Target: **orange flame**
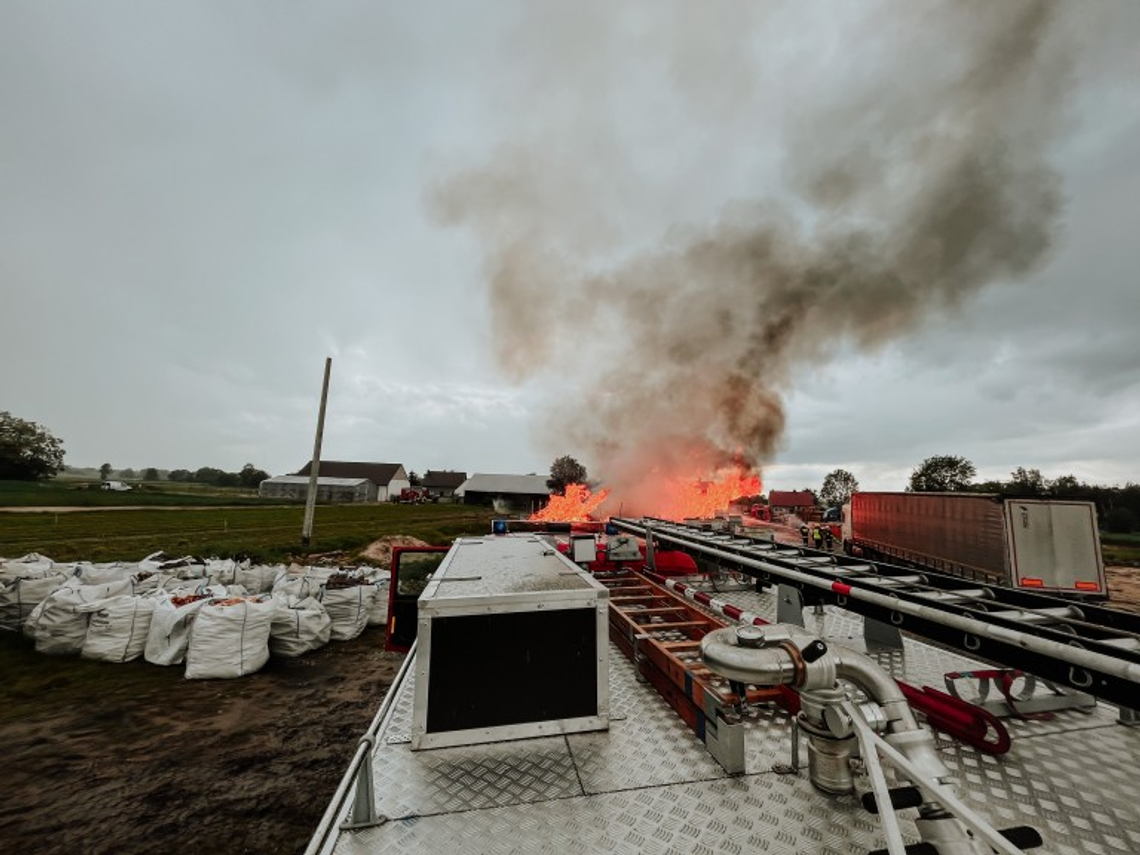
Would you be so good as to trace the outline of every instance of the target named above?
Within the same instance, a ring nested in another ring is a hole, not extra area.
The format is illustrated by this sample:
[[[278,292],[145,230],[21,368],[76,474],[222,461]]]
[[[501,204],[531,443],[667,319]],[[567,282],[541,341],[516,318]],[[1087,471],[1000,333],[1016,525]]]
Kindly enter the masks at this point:
[[[720,470],[710,479],[671,477],[656,471],[649,472],[638,486],[636,496],[626,496],[624,502],[610,501],[605,511],[597,513],[612,491],[606,489],[594,493],[581,483],[568,485],[565,496],[552,496],[547,506],[531,516],[531,520],[575,522],[597,519],[622,511],[674,520],[689,518],[709,518],[726,511],[735,499],[759,494],[763,487],[761,477],[743,469]]]
[[[583,484],[571,484],[566,487],[565,496],[552,495],[547,506],[529,517],[533,520],[556,521],[587,521],[593,519],[592,514],[609,495],[610,490],[604,489],[595,494]]]
[[[737,470],[718,472],[712,480],[695,480],[667,479],[660,487],[660,501],[655,508],[648,511],[648,515],[677,520],[687,518],[708,518],[727,510],[731,502],[741,497],[759,494],[763,488],[760,476]]]

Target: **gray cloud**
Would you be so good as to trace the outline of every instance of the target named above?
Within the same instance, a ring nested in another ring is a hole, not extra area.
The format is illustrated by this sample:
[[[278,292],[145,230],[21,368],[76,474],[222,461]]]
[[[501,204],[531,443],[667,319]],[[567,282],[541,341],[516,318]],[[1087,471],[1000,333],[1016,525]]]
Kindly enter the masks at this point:
[[[1070,6],[849,3],[818,8],[789,3],[515,4],[434,8],[342,2],[322,5],[6,3],[0,11],[0,189],[1,406],[48,425],[66,440],[70,464],[292,468],[309,453],[323,357],[335,357],[327,452],[337,456],[403,460],[413,467],[541,471],[555,454],[577,453],[611,478],[624,460],[637,478],[643,461],[630,450],[670,442],[684,470],[742,448],[775,477],[845,464],[888,480],[928,453],[961,453],[1001,469],[1075,461],[1110,480],[1138,476],[1140,457],[1123,438],[1134,415],[1135,241],[1138,12],[1134,3]],[[960,235],[960,245],[930,243],[930,233]]]
[[[604,41],[589,69],[594,85],[575,91],[569,139],[562,122],[525,141],[505,144],[486,165],[462,171],[438,188],[433,200],[443,221],[469,226],[484,240],[500,363],[517,376],[542,371],[576,390],[563,396],[545,428],[560,442],[586,448],[611,482],[636,483],[650,466],[700,477],[737,456],[755,465],[774,459],[786,431],[784,399],[807,367],[832,359],[841,343],[872,349],[908,334],[928,316],[957,310],[988,285],[1020,279],[1043,268],[1059,230],[1063,207],[1060,175],[1051,161],[1051,144],[1066,121],[1074,48],[1054,3],[927,4],[829,29],[829,36],[848,48],[819,75],[828,81],[856,61],[862,77],[816,93],[808,107],[793,110],[786,132],[783,189],[767,193],[743,186],[708,225],[694,224],[682,206],[669,211],[675,223],[657,246],[613,263],[611,218],[634,205],[621,198],[642,152],[608,145],[623,129],[623,115],[613,109],[622,69],[663,61],[656,44],[629,54]],[[681,105],[719,80],[721,98],[694,117],[705,133],[732,149],[765,132],[765,118],[785,106],[730,83],[749,63],[734,49],[706,55],[698,79],[672,93]],[[600,348],[600,361],[582,359],[584,327],[622,338]],[[561,48],[583,50],[598,32],[589,25],[566,32]],[[720,164],[694,162],[686,176],[694,187]],[[619,205],[607,206],[615,190],[603,185],[615,176]],[[557,50],[537,71],[559,67]],[[686,65],[673,63],[670,71],[684,79]]]

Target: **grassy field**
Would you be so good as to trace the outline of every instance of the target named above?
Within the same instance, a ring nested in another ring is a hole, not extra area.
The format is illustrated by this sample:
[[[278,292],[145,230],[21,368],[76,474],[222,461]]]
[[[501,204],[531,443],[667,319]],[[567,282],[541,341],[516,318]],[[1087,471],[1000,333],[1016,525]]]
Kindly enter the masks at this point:
[[[101,490],[99,481],[58,480],[41,482],[0,481],[0,507],[64,506],[69,507],[105,507],[151,505],[156,506],[207,505],[271,505],[273,501],[260,499],[256,489],[215,487],[210,485],[178,482],[132,482],[132,490],[122,492]]]
[[[1140,532],[1131,534],[1102,534],[1101,540],[1103,557],[1106,564],[1140,566]]]
[[[304,506],[282,506],[84,511],[63,513],[41,512],[0,513],[0,556],[14,558],[35,551],[59,561],[136,561],[158,550],[177,555],[226,556],[247,555],[256,561],[270,563],[317,553],[358,550],[379,537],[404,534],[435,544],[447,544],[458,535],[488,532],[493,514],[489,508],[459,505],[376,505],[323,505],[316,508],[311,544],[305,550],[299,545],[304,513]]]

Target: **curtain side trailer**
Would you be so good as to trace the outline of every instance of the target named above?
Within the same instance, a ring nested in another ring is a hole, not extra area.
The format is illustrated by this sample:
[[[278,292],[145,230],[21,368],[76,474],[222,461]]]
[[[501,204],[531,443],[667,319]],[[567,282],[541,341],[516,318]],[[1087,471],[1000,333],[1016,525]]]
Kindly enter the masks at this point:
[[[1011,498],[996,494],[964,493],[883,493],[855,492],[846,511],[844,541],[848,552],[996,585],[1098,599],[1108,598],[1095,505],[1089,501]]]

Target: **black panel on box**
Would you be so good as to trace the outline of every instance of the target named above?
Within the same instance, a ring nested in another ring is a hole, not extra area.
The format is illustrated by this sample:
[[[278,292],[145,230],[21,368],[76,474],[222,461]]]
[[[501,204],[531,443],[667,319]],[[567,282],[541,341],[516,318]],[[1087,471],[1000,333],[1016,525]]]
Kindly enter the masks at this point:
[[[426,732],[433,733],[598,715],[597,615],[594,608],[574,608],[549,611],[439,617],[432,619]]]

